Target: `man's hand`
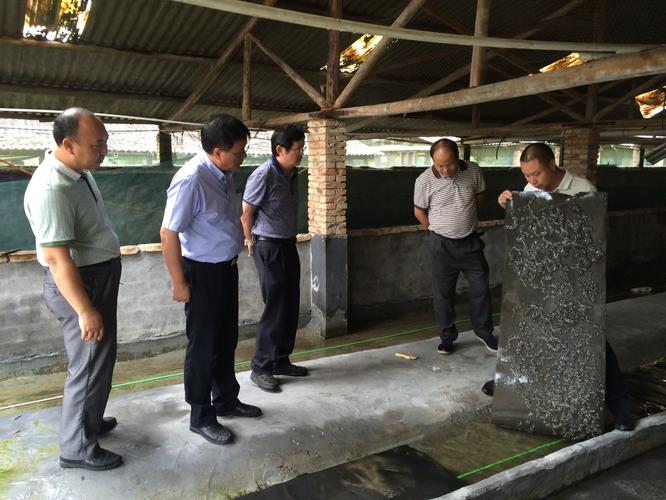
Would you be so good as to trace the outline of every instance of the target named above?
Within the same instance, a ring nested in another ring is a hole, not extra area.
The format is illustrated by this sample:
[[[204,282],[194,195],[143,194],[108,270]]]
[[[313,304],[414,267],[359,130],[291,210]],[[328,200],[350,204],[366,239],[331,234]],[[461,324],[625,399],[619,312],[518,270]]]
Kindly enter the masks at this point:
[[[95,342],[99,341],[103,338],[104,334],[103,320],[98,311],[93,308],[83,311],[79,316],[79,325],[81,332],[81,339],[86,342]]]
[[[512,200],[512,191],[509,190],[505,190],[499,195],[498,200],[499,205],[503,208],[505,208],[506,203],[508,200]]]
[[[251,257],[253,256],[254,242],[253,240],[244,239],[244,244],[247,248],[248,252],[248,256]]]
[[[173,282],[172,285],[172,297],[175,301],[188,303],[191,299],[191,289],[188,282],[184,281],[179,283]]]

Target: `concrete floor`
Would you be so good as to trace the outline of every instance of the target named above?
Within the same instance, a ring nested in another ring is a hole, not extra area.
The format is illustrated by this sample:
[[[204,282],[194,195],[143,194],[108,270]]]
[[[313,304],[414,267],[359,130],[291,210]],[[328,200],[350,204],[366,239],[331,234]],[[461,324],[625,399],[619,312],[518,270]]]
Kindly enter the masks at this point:
[[[260,420],[229,419],[221,420],[238,436],[234,445],[214,446],[188,430],[188,406],[184,403],[182,384],[137,391],[146,385],[134,385],[132,394],[114,390],[106,413],[118,417],[119,426],[101,444],[125,456],[125,466],[108,472],[95,473],[79,470],[61,470],[57,463],[58,406],[39,410],[7,411],[0,418],[0,494],[10,498],[220,498],[231,497],[401,445],[415,442],[426,435],[441,436],[442,442],[459,435],[466,422],[487,411],[490,400],[478,390],[482,382],[494,376],[494,357],[468,332],[461,335],[458,351],[448,357],[437,354],[432,322],[427,316],[418,329],[412,319],[401,326],[394,324],[390,330],[378,326],[371,338],[420,330],[372,342],[356,338],[360,344],[343,348],[378,347],[382,342],[411,341],[402,344],[305,361],[312,373],[307,379],[286,379],[281,394],[263,393],[249,382],[249,371],[238,373],[243,401],[261,406],[265,414]],[[619,357],[622,368],[627,371],[666,355],[666,293],[608,304],[608,336]],[[448,456],[437,459],[456,474],[470,465]],[[396,351],[409,352],[420,357],[415,362],[394,357]],[[349,337],[335,341],[349,345]],[[415,341],[413,335],[431,337]]]
[[[630,500],[665,499],[666,495],[666,446],[661,446],[633,459],[593,476],[582,482],[563,490],[549,497],[549,500],[593,500],[597,499]]]

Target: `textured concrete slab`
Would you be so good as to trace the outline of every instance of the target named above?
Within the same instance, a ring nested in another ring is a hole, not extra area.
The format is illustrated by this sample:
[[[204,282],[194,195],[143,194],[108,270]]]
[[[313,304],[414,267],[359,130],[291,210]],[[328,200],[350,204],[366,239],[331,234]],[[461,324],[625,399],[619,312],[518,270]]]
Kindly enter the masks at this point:
[[[184,401],[182,385],[174,386],[111,398],[106,414],[118,417],[119,426],[101,441],[101,445],[124,455],[125,465],[109,472],[93,473],[82,470],[61,470],[56,462],[59,407],[0,418],[0,439],[4,441],[4,460],[11,460],[7,491],[0,493],[12,498],[179,498],[231,497],[290,479],[300,474],[319,470],[413,441],[427,428],[460,421],[487,407],[491,401],[479,390],[481,382],[493,375],[495,359],[469,332],[462,335],[456,355],[445,357],[436,353],[436,339],[306,362],[312,375],[302,379],[285,379],[282,394],[265,393],[251,384],[248,371],[238,374],[241,400],[261,406],[265,414],[262,419],[219,419],[237,435],[236,443],[228,446],[215,446],[188,430],[189,408]],[[414,361],[396,358],[395,351],[406,351],[420,357]]]
[[[491,400],[480,391],[480,385],[494,374],[495,358],[468,332],[461,334],[458,350],[448,357],[436,353],[437,338],[306,362],[313,374],[308,378],[286,380],[281,395],[262,392],[250,383],[248,371],[239,374],[242,400],[262,407],[266,415],[258,420],[230,419],[220,420],[238,436],[234,445],[214,446],[188,430],[188,406],[184,403],[182,385],[111,397],[107,413],[118,417],[119,425],[101,444],[124,455],[125,465],[109,472],[93,473],[81,470],[61,470],[57,463],[58,407],[0,417],[0,497],[13,498],[178,499],[232,497],[316,471],[415,441],[427,430],[449,426],[455,429],[471,416],[487,410]],[[608,305],[608,323],[611,340],[629,335],[626,343],[616,343],[616,350],[624,369],[633,369],[632,362],[666,356],[666,293]],[[415,362],[395,357],[396,350],[420,356]],[[631,321],[634,328],[615,330],[613,324]]]
[[[666,443],[666,414],[662,413],[641,419],[633,432],[613,431],[600,436],[583,441],[557,451],[543,458],[526,463],[495,475],[491,477],[438,498],[444,500],[478,499],[483,500],[513,500],[519,498],[543,498],[598,472],[608,469],[616,465]],[[642,500],[658,500],[662,496],[653,498],[647,497]],[[598,494],[593,498],[612,498]]]
[[[506,255],[503,284],[502,323],[492,415],[492,422],[509,428],[542,434],[552,434],[577,439],[601,434],[603,422],[605,362],[605,247],[606,193],[591,193],[574,197],[544,193],[514,193],[513,203],[507,205],[506,230]]]

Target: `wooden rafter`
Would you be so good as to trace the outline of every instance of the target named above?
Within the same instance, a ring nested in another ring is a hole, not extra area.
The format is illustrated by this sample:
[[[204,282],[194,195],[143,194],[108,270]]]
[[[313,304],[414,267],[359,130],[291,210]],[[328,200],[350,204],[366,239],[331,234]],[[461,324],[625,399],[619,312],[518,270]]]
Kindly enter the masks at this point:
[[[277,65],[289,76],[291,80],[321,108],[326,108],[326,101],[324,97],[302,77],[287,63],[269,49],[255,37],[251,35],[248,35],[256,46],[260,49]]]
[[[567,105],[561,103],[554,98],[547,94],[538,94],[535,96],[548,104],[554,108],[568,115],[572,118],[578,121],[585,121],[586,117],[580,113],[576,112],[568,107]],[[490,63],[490,65],[493,69],[495,71],[509,79],[514,77],[500,67],[494,64]]]
[[[344,105],[361,83],[374,67],[376,63],[382,56],[385,50],[394,39],[383,37],[382,39],[359,68],[334,103],[333,107],[338,108]],[[410,0],[406,7],[391,25],[393,27],[401,27],[406,25],[413,17],[427,0]]]
[[[615,101],[597,112],[594,116],[594,120],[599,120],[615,109],[628,101],[633,99],[636,95],[647,91],[658,86],[659,82],[663,81],[666,77],[662,74],[653,77],[630,91]]]
[[[262,122],[260,126],[269,126],[286,123],[297,123],[324,117],[346,118],[370,116],[388,116],[459,107],[486,102],[490,102],[549,92],[566,88],[642,76],[666,73],[666,48],[659,48],[635,54],[627,54],[600,59],[581,65],[542,74],[527,76],[505,81],[428,97],[327,111],[327,113],[303,113]]]
[[[534,34],[547,26],[553,21],[567,15],[580,6],[583,0],[571,0],[557,9],[550,14],[544,17],[541,23],[513,34],[517,38],[525,38]],[[459,68],[450,72],[439,80],[434,82],[412,96],[412,98],[419,98],[429,96],[451,84],[469,73],[471,68],[471,64],[467,64]],[[452,28],[460,33],[470,33],[468,29],[461,23],[438,10],[424,4],[423,8],[429,15]],[[367,126],[374,121],[372,119],[366,119],[347,126],[347,130],[351,132]],[[493,51],[487,57],[488,62],[498,53]],[[584,103],[584,98],[580,98]]]
[[[456,45],[492,47],[531,50],[600,52],[605,53],[629,53],[654,48],[655,44],[609,44],[530,40],[497,38],[498,37],[476,37],[393,27],[314,15],[238,0],[170,0],[177,2],[248,16],[316,28],[356,33],[370,33],[405,40]]]
[[[328,50],[326,71],[326,108],[332,107],[339,94],[340,76],[340,32],[335,30],[329,30],[328,35]],[[342,0],[329,0],[329,13],[331,17],[342,18]]]
[[[252,58],[252,41],[249,34],[246,34],[244,38],[243,57],[243,69],[242,73],[243,77],[242,92],[242,99],[241,116],[243,121],[251,120],[251,80]]]
[[[224,67],[229,61],[233,55],[244,41],[245,35],[251,32],[251,31],[259,20],[257,17],[252,17],[246,21],[245,25],[240,30],[232,40],[222,54],[211,67],[208,72],[197,84],[191,93],[175,113],[170,116],[170,119],[176,120],[180,118],[196,104],[215,81]],[[276,4],[278,0],[264,0],[263,7],[270,7]]]

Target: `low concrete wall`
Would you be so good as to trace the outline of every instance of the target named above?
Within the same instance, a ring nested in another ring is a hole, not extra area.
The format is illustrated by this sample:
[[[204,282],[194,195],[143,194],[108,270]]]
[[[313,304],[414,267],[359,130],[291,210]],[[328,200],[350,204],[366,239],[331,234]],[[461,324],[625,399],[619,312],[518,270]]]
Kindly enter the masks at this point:
[[[0,379],[23,373],[59,369],[64,365],[65,359],[60,325],[44,303],[42,296],[43,268],[35,259],[33,252],[20,252],[11,255],[8,261],[0,264],[0,331]],[[119,359],[160,353],[185,345],[183,305],[172,301],[169,275],[163,262],[159,244],[123,247],[122,270],[118,310]],[[241,254],[238,261],[239,275],[239,319],[241,338],[254,337],[254,327],[261,315],[263,307],[255,266],[247,254]],[[310,306],[310,266],[309,243],[307,236],[297,245],[302,268],[301,283],[301,327],[308,323]]]
[[[348,245],[348,316],[352,328],[356,322],[397,314],[417,308],[431,308],[431,269],[427,231],[419,231],[416,225],[389,228],[350,230]],[[19,252],[0,264],[0,352],[0,379],[23,373],[60,368],[64,365],[63,345],[59,325],[42,301],[42,270],[31,252]],[[155,354],[183,346],[184,317],[181,305],[171,301],[169,279],[158,245],[141,245],[137,247],[124,247],[123,267],[119,303],[119,359]],[[610,213],[608,227],[608,277],[630,265],[664,261],[666,254],[666,209],[648,209]],[[241,338],[252,338],[263,308],[254,263],[244,254],[239,257]],[[504,255],[504,235],[502,221],[481,222],[486,257],[489,263],[491,288],[500,288],[502,280]],[[298,246],[301,263],[301,327],[306,326],[310,316],[311,290],[309,236],[300,235]],[[458,283],[458,293],[467,291],[467,280],[462,275]]]
[[[352,322],[397,314],[410,309],[431,307],[432,293],[431,263],[430,259],[429,242],[430,234],[426,231],[418,231],[416,226],[407,227],[350,231],[348,264],[349,268],[349,317]],[[485,253],[490,269],[490,287],[495,288],[501,286],[504,257],[504,233],[501,221],[481,223],[482,238],[486,245]],[[467,292],[468,284],[463,274],[458,280],[457,293]]]

